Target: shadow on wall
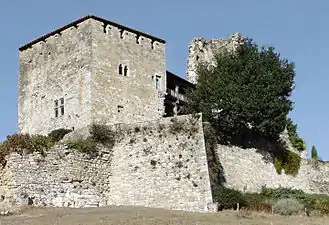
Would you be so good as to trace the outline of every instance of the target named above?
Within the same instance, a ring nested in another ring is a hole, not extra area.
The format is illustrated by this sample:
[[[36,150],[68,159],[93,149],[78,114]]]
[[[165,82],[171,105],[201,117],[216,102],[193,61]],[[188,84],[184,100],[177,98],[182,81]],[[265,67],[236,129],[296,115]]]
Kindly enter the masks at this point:
[[[209,174],[211,185],[212,193],[214,193],[215,188],[219,187],[223,187],[226,182],[224,170],[219,159],[217,152],[218,142],[215,130],[214,130],[208,122],[204,122],[203,124],[205,141],[207,158]]]

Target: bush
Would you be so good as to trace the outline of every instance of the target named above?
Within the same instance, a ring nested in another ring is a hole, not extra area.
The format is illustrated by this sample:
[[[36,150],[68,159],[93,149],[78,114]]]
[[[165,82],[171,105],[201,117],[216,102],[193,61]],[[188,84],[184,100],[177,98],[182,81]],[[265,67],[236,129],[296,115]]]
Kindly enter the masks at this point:
[[[32,136],[31,141],[31,146],[28,150],[28,151],[33,152],[38,152],[42,154],[43,156],[45,153],[45,151],[52,147],[54,144],[53,140],[49,136],[35,135],[36,136]]]
[[[304,209],[304,205],[299,202],[298,200],[291,198],[285,198],[283,199],[279,199],[274,205],[274,212],[279,214],[282,215],[294,215],[299,213]]]
[[[35,135],[31,136],[28,134],[12,134],[14,135],[7,136],[7,140],[0,144],[0,163],[4,166],[6,162],[5,157],[11,153],[13,152],[17,152],[18,154],[29,153],[38,152],[44,155],[45,151],[52,147],[54,145],[53,141],[49,137],[41,135]]]
[[[269,199],[279,200],[280,199],[293,198],[298,200],[299,201],[303,202],[308,198],[308,194],[307,194],[303,191],[298,189],[284,188],[280,188],[274,189],[270,188],[262,187],[261,194],[264,198]]]
[[[47,135],[52,139],[53,142],[57,142],[63,139],[64,136],[69,133],[73,131],[69,129],[65,129],[61,128],[62,129],[58,129],[54,130]]]
[[[83,153],[86,153],[92,155],[96,155],[96,143],[93,139],[89,137],[90,138],[85,139],[81,139],[74,141],[68,143],[67,145],[69,149],[75,149]]]
[[[280,174],[282,173],[282,169],[284,169],[285,173],[286,174],[293,175],[293,176],[297,175],[300,167],[301,159],[299,155],[293,152],[289,151],[281,151],[275,156],[274,157],[274,164],[276,171]]]
[[[329,214],[329,196],[325,195],[317,194],[311,194],[313,195],[309,195],[307,199],[304,200],[304,203],[308,211],[317,211],[321,213],[322,214]]]
[[[220,209],[236,209],[237,205],[238,202],[241,208],[246,206],[246,201],[242,193],[236,190],[231,189],[223,187],[219,187],[214,189],[214,198],[219,204]]]
[[[90,129],[91,138],[92,138],[94,142],[99,143],[110,148],[111,148],[114,146],[115,142],[115,136],[116,136],[114,131],[110,130],[108,126],[104,125],[92,124],[91,128]]]

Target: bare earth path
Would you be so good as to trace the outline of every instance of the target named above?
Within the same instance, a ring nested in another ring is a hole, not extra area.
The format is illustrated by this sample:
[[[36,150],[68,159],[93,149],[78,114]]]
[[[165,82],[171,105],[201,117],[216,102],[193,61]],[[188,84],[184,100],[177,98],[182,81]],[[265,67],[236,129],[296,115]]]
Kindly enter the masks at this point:
[[[57,224],[66,225],[152,225],[173,225],[177,224],[190,225],[218,225],[222,224],[229,225],[307,225],[329,225],[329,217],[285,217],[276,215],[258,214],[243,216],[237,216],[236,212],[202,213],[189,213],[178,211],[172,211],[139,207],[106,207],[102,208],[69,209],[65,208],[48,208],[30,209],[19,215],[0,217],[0,225],[53,225]]]

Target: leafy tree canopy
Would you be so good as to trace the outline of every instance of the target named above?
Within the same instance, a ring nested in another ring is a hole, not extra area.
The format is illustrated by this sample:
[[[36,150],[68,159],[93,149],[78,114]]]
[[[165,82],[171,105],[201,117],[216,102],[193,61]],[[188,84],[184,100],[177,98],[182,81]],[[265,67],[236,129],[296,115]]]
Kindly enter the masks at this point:
[[[273,47],[266,48],[260,47],[250,39],[246,39],[244,44],[240,46],[234,54],[228,53],[215,55],[216,65],[218,66],[214,67],[204,63],[198,66],[197,75],[198,75],[196,88],[188,92],[189,101],[186,108],[189,113],[202,112],[205,120],[210,122],[215,129],[222,144],[241,144],[246,142],[246,140],[255,135],[272,140],[278,140],[279,134],[283,131],[287,124],[287,115],[292,109],[293,102],[289,99],[294,87],[294,76],[295,78],[294,64],[286,59],[282,58],[279,53],[275,52]]]

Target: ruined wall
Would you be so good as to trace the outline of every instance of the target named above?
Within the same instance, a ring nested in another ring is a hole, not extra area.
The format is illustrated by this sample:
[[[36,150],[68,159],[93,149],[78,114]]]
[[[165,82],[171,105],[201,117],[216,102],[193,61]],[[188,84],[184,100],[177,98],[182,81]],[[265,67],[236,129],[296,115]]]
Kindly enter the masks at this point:
[[[89,25],[90,20],[86,20],[75,27],[70,27],[57,34],[48,37],[45,41],[41,41],[24,50],[20,50],[19,60],[18,107],[19,131],[32,134],[37,133],[41,133],[45,134],[52,130],[59,128],[78,128],[90,123],[91,115],[91,109],[90,102],[91,96],[90,92],[91,70],[90,66],[91,62],[92,47],[92,41],[91,30]],[[54,101],[64,97],[65,112],[64,116],[55,117],[54,105]]]
[[[105,24],[99,21],[92,20],[93,38],[93,83],[92,88],[93,110],[93,119],[98,122],[127,123],[160,118],[164,113],[164,95],[166,88],[166,68],[165,43],[144,36],[109,24]],[[128,68],[127,75],[119,74],[119,65],[122,64],[122,71],[124,74],[124,66]],[[156,76],[160,76],[160,90],[157,90],[155,82]]]
[[[222,53],[226,51],[230,52],[235,51],[238,46],[243,42],[244,37],[238,33],[234,33],[226,39],[221,38],[219,39],[206,40],[203,38],[194,38],[189,45],[189,49],[187,65],[187,80],[192,83],[196,85],[197,76],[196,72],[198,64],[202,62],[210,63],[211,65],[215,66],[214,57],[215,54]]]
[[[310,160],[303,158],[301,164],[298,174],[296,176],[286,175],[283,172],[280,176],[276,171],[271,156],[267,153],[263,151],[254,149],[242,149],[242,148],[219,145],[218,148],[218,154],[220,162],[223,168],[224,174],[226,181],[226,186],[242,191],[253,192],[260,192],[262,185],[271,188],[287,187],[289,188],[300,189],[308,193],[320,193],[329,194],[329,163],[323,162],[319,162],[316,164]]]
[[[68,150],[63,144],[56,146],[48,152],[45,157],[35,154],[21,156],[17,154],[11,154],[4,169],[0,170],[1,174],[8,174],[0,177],[0,183],[8,186],[12,185],[10,189],[4,186],[0,189],[0,196],[4,196],[3,202],[11,198],[11,202],[38,205],[79,207],[113,205],[130,205],[145,206],[194,211],[207,211],[208,204],[212,203],[212,199],[201,118],[195,119],[189,116],[181,116],[174,120],[170,118],[127,125],[116,125],[115,130],[120,131],[113,149],[100,148],[100,154],[93,158],[73,150]],[[192,128],[193,132],[182,132],[188,128]]]

